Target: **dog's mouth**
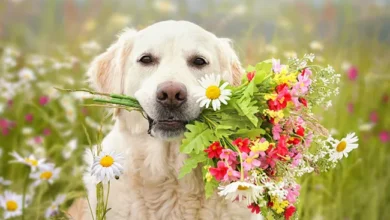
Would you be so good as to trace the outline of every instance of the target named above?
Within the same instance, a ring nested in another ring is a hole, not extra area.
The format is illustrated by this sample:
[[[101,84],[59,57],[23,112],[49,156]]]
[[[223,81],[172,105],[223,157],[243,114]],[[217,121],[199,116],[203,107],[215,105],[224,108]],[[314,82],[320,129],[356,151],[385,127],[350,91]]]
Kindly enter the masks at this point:
[[[148,122],[149,122],[149,126],[148,133],[153,136],[157,134],[165,138],[170,138],[178,136],[182,134],[186,129],[185,127],[188,122],[189,121],[172,118],[173,119],[163,119],[157,120],[153,119],[149,116],[147,116]]]

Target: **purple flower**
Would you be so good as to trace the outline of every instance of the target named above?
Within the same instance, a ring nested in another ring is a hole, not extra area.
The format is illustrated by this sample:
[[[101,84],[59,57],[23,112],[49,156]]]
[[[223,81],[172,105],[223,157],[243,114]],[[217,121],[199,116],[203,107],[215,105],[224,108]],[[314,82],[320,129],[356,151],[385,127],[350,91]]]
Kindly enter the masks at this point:
[[[42,106],[46,105],[49,101],[49,97],[47,96],[41,96],[39,99],[39,104]]]
[[[32,122],[34,117],[33,118],[33,114],[29,113],[25,115],[25,120],[28,122]]]
[[[279,124],[275,124],[277,125],[274,125],[272,129],[273,139],[275,140],[279,140],[280,138],[280,132],[282,132],[282,130]]]
[[[390,141],[390,132],[388,131],[381,131],[379,135],[379,137],[381,141],[381,142],[386,143]]]
[[[351,66],[347,71],[347,75],[349,79],[349,80],[354,81],[357,79],[358,74],[358,70],[355,66]]]

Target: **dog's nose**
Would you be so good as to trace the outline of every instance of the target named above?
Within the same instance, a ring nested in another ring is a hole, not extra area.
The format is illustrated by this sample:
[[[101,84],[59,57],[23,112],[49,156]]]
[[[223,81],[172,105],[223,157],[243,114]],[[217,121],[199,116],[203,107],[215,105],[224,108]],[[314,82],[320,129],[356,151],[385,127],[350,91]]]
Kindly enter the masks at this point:
[[[163,105],[170,107],[177,107],[179,106],[187,100],[187,90],[184,84],[176,82],[171,81],[167,81],[158,85],[156,95],[157,101]]]

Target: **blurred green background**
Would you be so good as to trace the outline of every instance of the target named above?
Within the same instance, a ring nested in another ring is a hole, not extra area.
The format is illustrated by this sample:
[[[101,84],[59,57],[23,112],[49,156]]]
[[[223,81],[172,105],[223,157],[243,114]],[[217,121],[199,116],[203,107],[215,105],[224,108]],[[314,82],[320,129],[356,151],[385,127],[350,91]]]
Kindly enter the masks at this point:
[[[22,165],[8,163],[11,159],[10,152],[15,151],[24,155],[34,154],[56,164],[61,170],[60,178],[51,185],[43,185],[28,189],[29,196],[28,219],[43,219],[45,211],[57,194],[62,193],[67,194],[67,202],[60,208],[65,211],[74,199],[85,195],[81,180],[82,169],[81,162],[82,153],[88,144],[83,125],[91,136],[92,141],[96,142],[99,128],[103,123],[103,134],[111,128],[111,120],[104,120],[105,112],[95,108],[88,108],[82,105],[87,97],[81,94],[61,94],[52,87],[82,88],[87,86],[85,72],[89,62],[115,40],[115,35],[126,26],[140,29],[158,21],[170,19],[191,21],[221,37],[229,37],[234,41],[236,50],[244,66],[274,57],[284,60],[292,56],[299,56],[311,52],[316,54],[319,65],[332,65],[342,76],[339,95],[333,102],[318,106],[317,115],[336,138],[344,137],[347,132],[354,131],[359,135],[359,148],[333,170],[327,173],[306,175],[300,181],[303,185],[298,211],[300,219],[330,220],[374,219],[390,219],[390,116],[389,100],[390,90],[390,0],[351,0],[347,1],[325,0],[302,1],[294,0],[257,1],[253,0],[239,1],[207,0],[201,1],[189,0],[179,1],[145,0],[126,1],[80,0],[1,0],[0,6],[0,176],[13,182],[8,186],[0,185],[0,195],[7,189],[21,194],[26,171]]]

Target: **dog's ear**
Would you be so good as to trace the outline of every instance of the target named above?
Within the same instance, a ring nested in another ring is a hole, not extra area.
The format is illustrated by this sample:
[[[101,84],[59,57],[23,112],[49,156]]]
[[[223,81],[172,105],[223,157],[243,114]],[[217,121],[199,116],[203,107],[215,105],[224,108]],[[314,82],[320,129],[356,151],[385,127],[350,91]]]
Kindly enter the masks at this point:
[[[100,92],[109,93],[115,93],[119,94],[123,93],[124,85],[124,73],[126,61],[132,49],[134,37],[137,32],[135,30],[126,28],[118,37],[118,40],[109,47],[106,51],[95,58],[92,62],[88,70],[89,80],[93,87]]]
[[[229,75],[224,75],[224,78],[229,80],[228,81],[233,85],[239,85],[241,82],[241,78],[245,71],[241,65],[241,64],[237,55],[233,48],[231,40],[226,38],[220,38],[220,59],[224,74],[228,74]]]

